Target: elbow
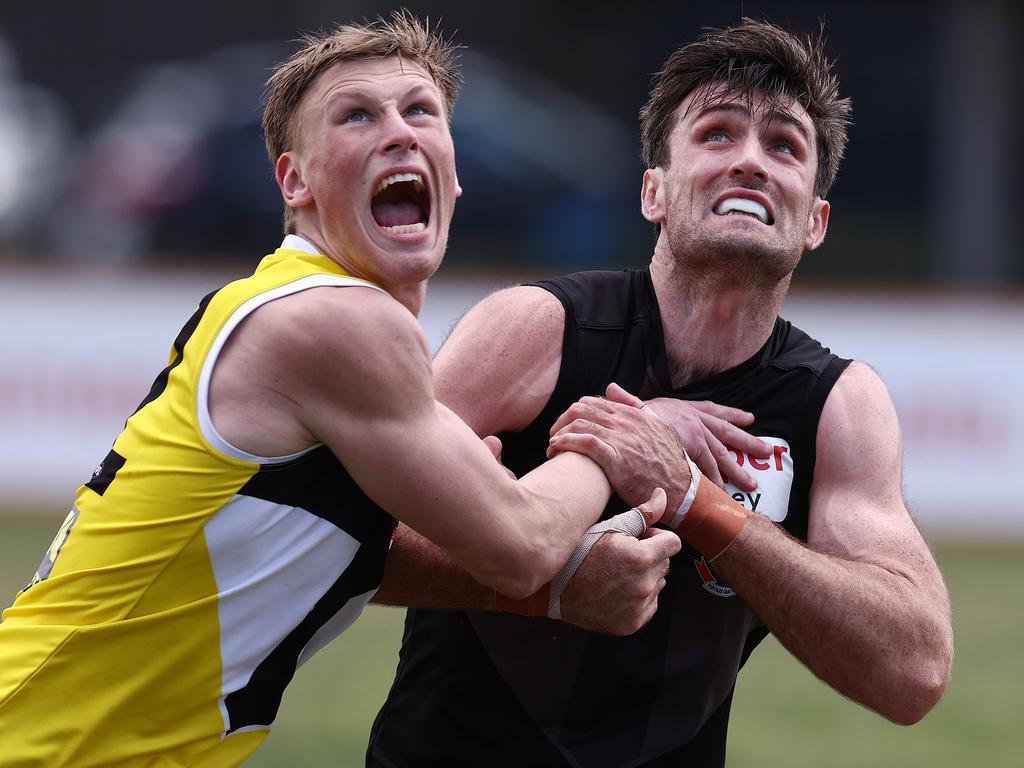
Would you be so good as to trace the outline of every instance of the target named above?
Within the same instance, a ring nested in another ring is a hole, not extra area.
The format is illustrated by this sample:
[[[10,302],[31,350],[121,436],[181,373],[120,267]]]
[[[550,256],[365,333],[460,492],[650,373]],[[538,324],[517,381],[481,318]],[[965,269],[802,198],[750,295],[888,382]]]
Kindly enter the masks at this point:
[[[481,583],[492,588],[502,595],[517,600],[528,598],[543,588],[559,568],[553,561],[549,568],[547,553],[542,553],[531,550],[524,550],[520,552],[503,552],[500,556],[492,558],[475,570],[474,577]]]
[[[952,647],[945,651],[934,654],[931,658],[921,661],[912,668],[905,671],[900,682],[900,690],[888,698],[887,706],[878,712],[898,725],[910,726],[919,722],[936,706],[944,694],[950,678],[952,663]]]
[[[547,569],[538,570],[538,560],[531,558],[525,558],[521,563],[515,564],[509,563],[500,571],[493,574],[493,585],[497,592],[510,598],[518,600],[527,598],[537,593],[549,582],[554,571],[549,574]]]
[[[935,706],[941,698],[945,689],[947,681],[931,681],[917,685],[914,689],[907,690],[890,710],[881,712],[889,720],[899,725],[906,726],[914,725],[924,718]]]

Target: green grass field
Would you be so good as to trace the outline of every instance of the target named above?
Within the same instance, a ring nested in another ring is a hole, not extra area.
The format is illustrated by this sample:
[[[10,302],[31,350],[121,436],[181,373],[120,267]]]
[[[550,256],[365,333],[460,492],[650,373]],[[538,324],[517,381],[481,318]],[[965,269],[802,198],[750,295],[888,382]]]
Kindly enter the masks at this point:
[[[1020,736],[1024,678],[1024,614],[1017,588],[1024,583],[1024,548],[981,549],[940,547],[938,555],[950,588],[955,615],[957,655],[953,677],[944,700],[922,723],[910,728],[895,726],[832,692],[808,673],[772,639],[762,644],[741,676],[731,726],[729,766],[743,767],[932,768],[1020,766],[1024,737]],[[279,719],[268,741],[246,765],[263,768],[286,766],[360,766],[369,725],[386,692],[395,667],[401,630],[402,611],[372,607],[351,629],[302,668],[286,694]],[[5,607],[33,573],[62,516],[49,519],[0,518],[0,601]]]

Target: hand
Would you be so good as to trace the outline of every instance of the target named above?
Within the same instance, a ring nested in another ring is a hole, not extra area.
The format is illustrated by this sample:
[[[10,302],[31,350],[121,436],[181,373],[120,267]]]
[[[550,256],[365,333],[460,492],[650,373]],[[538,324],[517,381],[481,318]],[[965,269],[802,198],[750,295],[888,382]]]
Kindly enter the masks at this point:
[[[569,450],[584,454],[601,466],[617,494],[630,505],[637,506],[648,499],[655,488],[662,487],[668,495],[667,509],[674,513],[690,485],[690,470],[680,438],[672,426],[634,404],[624,404],[621,400],[628,397],[637,403],[643,403],[615,385],[609,385],[608,392],[619,399],[584,397],[562,414],[552,427],[548,456]]]
[[[629,635],[643,627],[656,612],[658,595],[664,586],[669,567],[669,558],[681,550],[680,538],[670,531],[650,528],[639,539],[616,533],[605,534],[596,543],[561,595],[562,619],[585,629],[616,635]]]
[[[752,424],[755,419],[752,414],[738,409],[719,405],[709,401],[688,401],[671,398],[656,398],[645,404],[648,408],[675,428],[687,452],[704,475],[721,487],[727,482],[744,491],[754,491],[758,484],[740,466],[729,449],[736,449],[758,458],[769,458],[772,454],[771,446],[740,428]]]

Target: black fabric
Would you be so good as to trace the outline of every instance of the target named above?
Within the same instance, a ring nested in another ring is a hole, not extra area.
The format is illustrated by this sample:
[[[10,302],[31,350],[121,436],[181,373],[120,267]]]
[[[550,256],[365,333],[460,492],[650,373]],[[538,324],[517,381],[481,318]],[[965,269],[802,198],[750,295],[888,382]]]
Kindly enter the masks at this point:
[[[224,704],[229,716],[230,732],[250,726],[268,726],[274,723],[284,690],[294,676],[300,655],[315,634],[354,598],[380,586],[391,538],[397,521],[367,497],[332,451],[327,446],[321,446],[289,462],[263,465],[239,491],[239,495],[251,497],[278,504],[300,508],[327,521],[352,536],[360,545],[352,561],[308,614],[271,652],[258,666],[244,686],[225,697]]]
[[[117,473],[126,464],[126,458],[111,449],[99,466],[95,469],[91,478],[84,486],[101,496],[105,495],[106,490],[116,477]]]
[[[289,462],[263,465],[240,490],[238,494],[276,503],[301,508],[331,523],[360,542],[377,548],[381,554],[380,577],[383,572],[383,561],[396,521],[366,496],[344,466],[327,446],[321,446]]]
[[[357,511],[363,518],[371,517],[363,531],[364,539],[352,561],[311,610],[256,668],[246,684],[225,697],[224,706],[228,713],[229,733],[251,726],[270,726],[275,720],[285,688],[291,681],[297,669],[300,656],[313,637],[356,596],[377,588],[380,584],[383,574],[384,562],[396,521],[385,513],[379,511],[372,516]]]
[[[738,670],[766,632],[756,616],[694,549],[686,545],[674,559],[653,620],[639,632],[624,639],[586,632],[563,622],[498,613],[409,610],[397,678],[372,730],[366,765],[375,766],[717,766],[724,765],[728,717]],[[752,434],[785,440],[793,458],[793,481],[783,526],[796,537],[806,539],[809,489],[814,467],[814,446],[820,412],[831,386],[847,364],[782,318],[760,351],[736,367],[673,391],[657,301],[647,270],[614,272],[584,272],[537,283],[558,297],[567,311],[562,366],[552,398],[536,420],[520,433],[503,435],[503,460],[519,474],[543,462],[549,426],[570,404],[585,394],[601,394],[612,380],[645,399],[661,396],[711,400],[755,413]],[[616,498],[606,511],[606,517],[626,507]]]

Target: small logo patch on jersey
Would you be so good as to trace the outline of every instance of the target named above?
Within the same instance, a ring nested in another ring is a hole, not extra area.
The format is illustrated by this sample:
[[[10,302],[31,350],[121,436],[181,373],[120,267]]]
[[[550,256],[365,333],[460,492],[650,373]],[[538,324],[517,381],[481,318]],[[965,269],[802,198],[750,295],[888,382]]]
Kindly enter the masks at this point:
[[[698,560],[694,560],[697,571],[703,583],[704,589],[715,596],[722,597],[731,597],[735,595],[735,591],[726,585],[718,583],[717,578],[708,565],[703,557]]]

